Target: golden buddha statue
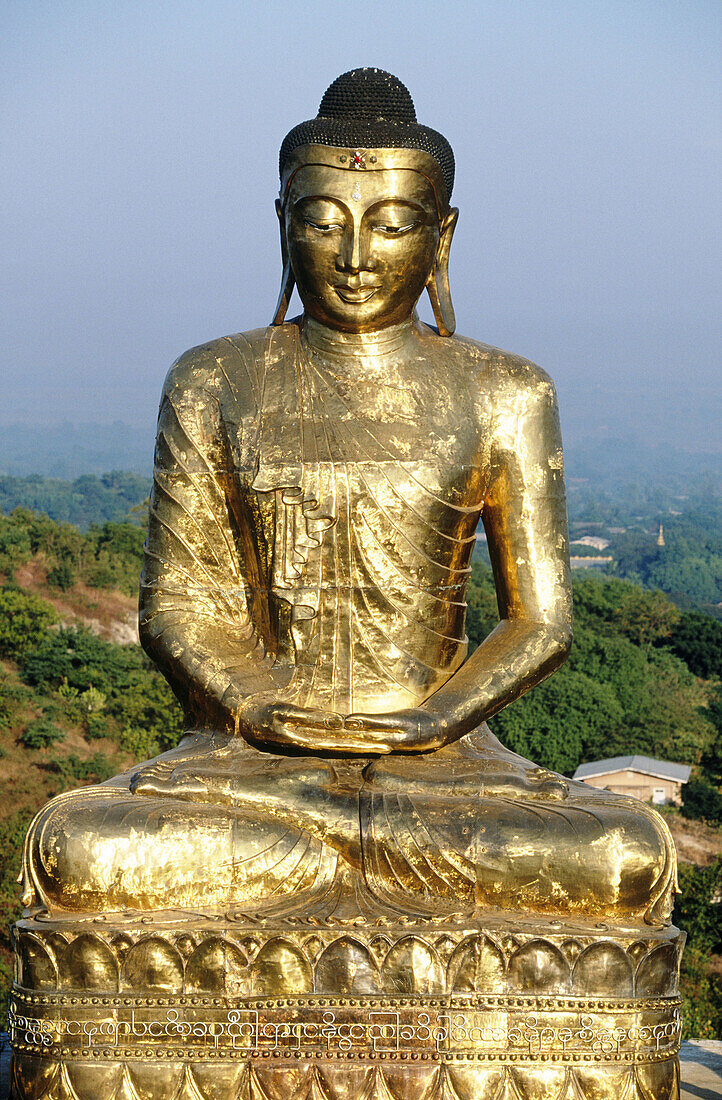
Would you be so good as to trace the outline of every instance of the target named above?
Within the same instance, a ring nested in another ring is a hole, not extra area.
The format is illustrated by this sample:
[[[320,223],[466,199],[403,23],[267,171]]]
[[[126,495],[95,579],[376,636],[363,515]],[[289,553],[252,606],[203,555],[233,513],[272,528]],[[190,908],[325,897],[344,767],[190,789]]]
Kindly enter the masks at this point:
[[[449,248],[459,212],[449,206],[454,160],[445,139],[409,122],[413,141],[341,140],[359,103],[342,83],[329,88],[317,123],[293,130],[282,147],[279,210],[284,266],[282,295],[272,327],[224,338],[186,352],[170,370],[160,408],[154,486],[140,609],[141,641],[187,708],[189,732],[179,748],[102,786],[62,795],[43,810],[29,840],[28,900],[76,910],[161,909],[193,905],[306,904],[346,867],[372,897],[422,913],[494,906],[653,919],[669,916],[673,855],[662,820],[640,804],[546,773],[502,748],[483,722],[561,665],[571,645],[571,596],[561,443],[554,387],[545,372],[523,359],[455,335],[448,280]],[[479,520],[484,524],[498,592],[501,624],[468,658],[464,594]],[[420,323],[413,310],[425,286],[431,295],[438,331]],[[283,316],[294,282],[304,305],[304,316],[287,323]]]
[[[552,774],[503,748],[484,722],[562,665],[572,642],[572,608],[561,438],[554,386],[543,370],[522,358],[456,335],[447,271],[458,211],[450,206],[455,159],[443,136],[416,123],[412,100],[399,80],[377,70],[357,70],[339,77],[326,92],[317,118],[292,129],[281,148],[278,203],[284,278],[272,326],[216,340],[185,353],[171,369],[162,394],[140,609],[141,641],[187,710],[187,733],[177,748],[108,782],[61,795],[40,811],[27,836],[24,902],[52,918],[162,911],[243,912],[254,919],[457,920],[537,914],[542,921],[577,920],[628,929],[629,944],[669,924],[676,863],[664,821],[647,805]],[[467,657],[464,598],[479,521],[487,535],[501,615],[497,628]],[[425,288],[430,296],[437,328],[420,323],[414,309]],[[285,320],[294,284],[304,305],[302,317]]]

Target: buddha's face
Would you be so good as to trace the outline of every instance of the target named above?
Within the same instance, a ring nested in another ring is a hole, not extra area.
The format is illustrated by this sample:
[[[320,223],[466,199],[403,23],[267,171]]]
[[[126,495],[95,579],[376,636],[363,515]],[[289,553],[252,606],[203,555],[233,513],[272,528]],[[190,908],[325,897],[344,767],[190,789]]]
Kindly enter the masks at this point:
[[[433,268],[441,233],[434,192],[428,180],[416,171],[401,169],[358,171],[311,164],[297,170],[280,213],[296,285],[307,313],[319,322],[345,332],[366,332],[397,324],[410,317]]]

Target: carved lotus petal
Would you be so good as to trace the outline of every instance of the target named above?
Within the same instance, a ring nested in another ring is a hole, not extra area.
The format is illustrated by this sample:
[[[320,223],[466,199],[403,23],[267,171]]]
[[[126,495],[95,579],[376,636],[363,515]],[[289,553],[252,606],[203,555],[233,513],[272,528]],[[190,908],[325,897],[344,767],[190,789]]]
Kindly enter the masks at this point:
[[[424,1100],[462,1100],[455,1086],[450,1072],[448,1066],[441,1066],[435,1072],[432,1080],[423,1095]],[[474,1100],[478,1094],[474,1093]]]
[[[252,969],[252,986],[254,994],[275,996],[282,995],[294,995],[313,992],[313,979],[310,964],[300,949],[285,939],[275,939],[266,943],[257,954]]]
[[[577,939],[567,939],[562,945],[562,951],[569,962],[573,965],[583,949],[582,945]]]
[[[603,942],[590,945],[580,955],[574,967],[573,976],[573,988],[576,993],[585,994],[594,994],[624,998],[633,996],[633,972],[632,965],[625,951],[618,945],[612,942]]]
[[[185,1075],[185,1070],[182,1064],[163,1061],[150,1060],[146,1062],[134,1062],[128,1067],[133,1089],[139,1100],[166,1100],[170,1097],[180,1100],[179,1091]]]
[[[645,1100],[675,1100],[679,1095],[679,1067],[677,1058],[672,1058],[666,1061],[644,1065],[639,1065],[636,1070],[637,1083],[641,1094]]]
[[[58,989],[58,973],[55,961],[50,952],[40,938],[27,933],[22,933],[17,937],[16,952],[20,967],[20,984],[28,989]]]
[[[192,936],[186,933],[177,937],[175,941],[175,945],[181,955],[187,959],[192,954],[196,947],[196,942]]]
[[[114,992],[118,991],[118,966],[114,953],[107,944],[91,933],[81,933],[68,946],[59,962],[60,987],[64,989],[91,990]]]
[[[180,992],[183,988],[183,961],[175,947],[161,936],[150,936],[138,942],[128,951],[123,968],[123,984],[136,991],[149,992]]]
[[[365,1082],[362,1091],[349,1093],[347,1100],[404,1100],[408,1097],[425,1096],[422,1090],[429,1077],[428,1069],[422,1071],[407,1065],[396,1070],[391,1066],[386,1066],[383,1070],[378,1066],[371,1070]],[[338,1094],[339,1100],[346,1100],[346,1094],[339,1090]]]
[[[390,946],[391,942],[386,936],[377,936],[370,942],[369,947],[376,961],[379,962],[384,958]]]
[[[55,1087],[59,1074],[59,1064],[49,1060],[17,1053],[13,1058],[13,1083],[16,1097],[21,1097],[25,1100],[40,1100],[55,1094]]]
[[[517,1095],[525,1100],[566,1100],[570,1094],[567,1090],[567,1070],[564,1066],[545,1067],[536,1065],[532,1068],[524,1069],[517,1067],[510,1068],[510,1074],[514,1087],[513,1095]],[[594,1092],[588,1095],[594,1096]]]
[[[63,954],[69,941],[68,936],[56,931],[54,931],[47,934],[43,934],[42,939],[57,960]]]
[[[347,994],[371,994],[379,992],[379,978],[376,964],[367,948],[361,943],[349,937],[343,937],[330,944],[323,952],[316,963],[315,974],[315,992],[329,992]]]
[[[501,993],[506,990],[505,961],[501,951],[487,936],[474,936],[463,941],[454,952],[448,964],[448,990],[470,992]]]
[[[456,945],[454,939],[447,935],[443,935],[435,939],[434,946],[440,957],[446,961],[454,951]]]
[[[203,941],[193,952],[186,964],[186,992],[197,992],[224,993],[233,996],[242,996],[250,993],[250,982],[246,957],[237,946],[219,937],[212,937]]]
[[[559,949],[546,941],[538,939],[530,941],[517,949],[510,960],[508,970],[509,988],[520,992],[537,993],[563,993],[569,990],[571,982],[569,966]]]
[[[118,961],[119,965],[121,965],[128,951],[133,945],[133,937],[127,933],[120,933],[117,935],[113,936],[111,943],[114,952]]]
[[[635,964],[638,964],[647,952],[650,946],[647,941],[640,940],[631,944],[628,949],[628,954]]]
[[[315,960],[319,955],[323,949],[323,942],[317,935],[313,935],[304,940],[303,945],[304,952],[311,961]]]
[[[602,1074],[597,1067],[575,1067],[573,1073],[579,1094],[584,1097],[590,1096],[597,1100],[618,1100],[629,1097],[629,1100],[637,1100],[633,1089],[629,1089],[630,1081],[634,1075],[634,1068],[619,1068],[606,1065]]]
[[[636,977],[636,991],[638,996],[653,996],[669,994],[675,989],[678,960],[675,946],[669,942],[653,949],[641,962],[638,967]]]
[[[189,1068],[188,1076],[192,1079],[193,1085],[203,1100],[238,1100],[241,1078],[244,1072],[244,1065],[238,1062],[230,1063],[222,1061],[215,1061],[208,1063],[197,1063]]]
[[[435,950],[418,937],[410,936],[401,940],[391,948],[385,960],[382,970],[382,984],[384,991],[391,993],[410,994],[438,994],[444,992],[444,973],[442,965]]]
[[[448,1068],[448,1074],[459,1100],[500,1100],[500,1091],[502,1082],[506,1074],[504,1069],[494,1068],[486,1066]]]
[[[295,1100],[300,1100],[307,1095],[314,1073],[314,1067],[310,1065],[287,1065],[272,1067],[265,1065],[261,1067],[249,1064],[244,1072],[243,1085],[238,1100],[286,1100],[291,1097]],[[348,1067],[343,1067],[344,1073]],[[235,1094],[232,1100],[237,1100]]]
[[[66,1071],[73,1089],[77,1096],[78,1100],[97,1100],[101,1097],[112,1097],[118,1088],[123,1074],[123,1065],[118,1063],[106,1063],[68,1062],[66,1066]]]
[[[116,1091],[108,1100],[145,1100],[145,1098],[135,1089],[129,1068],[125,1066],[123,1075]]]

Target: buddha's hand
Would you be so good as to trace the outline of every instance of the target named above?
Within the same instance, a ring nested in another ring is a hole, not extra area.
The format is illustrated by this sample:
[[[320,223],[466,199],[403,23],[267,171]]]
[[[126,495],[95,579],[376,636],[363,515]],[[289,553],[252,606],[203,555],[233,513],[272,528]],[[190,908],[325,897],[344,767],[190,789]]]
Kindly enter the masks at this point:
[[[344,731],[351,732],[365,744],[367,753],[428,753],[440,748],[453,739],[447,722],[440,716],[422,707],[377,714],[358,713],[347,716],[344,720]]]
[[[418,708],[380,714],[354,714],[346,716],[287,703],[258,699],[244,704],[240,717],[240,725],[246,739],[260,749],[276,752],[280,746],[291,747],[308,754],[372,755],[402,752],[429,752],[443,745],[448,740],[442,721],[428,711]]]

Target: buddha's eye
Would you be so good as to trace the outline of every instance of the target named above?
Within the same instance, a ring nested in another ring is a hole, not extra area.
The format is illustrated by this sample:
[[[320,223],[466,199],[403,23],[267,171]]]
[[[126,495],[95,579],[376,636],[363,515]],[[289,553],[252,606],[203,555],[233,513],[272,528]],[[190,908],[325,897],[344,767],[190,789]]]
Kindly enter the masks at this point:
[[[343,226],[337,222],[327,222],[315,221],[309,218],[304,218],[304,224],[317,231],[325,234],[330,233],[336,230],[342,230]]]
[[[390,237],[394,237],[403,235],[414,229],[419,223],[415,221],[401,226],[387,225],[377,225],[373,227],[374,231]]]

